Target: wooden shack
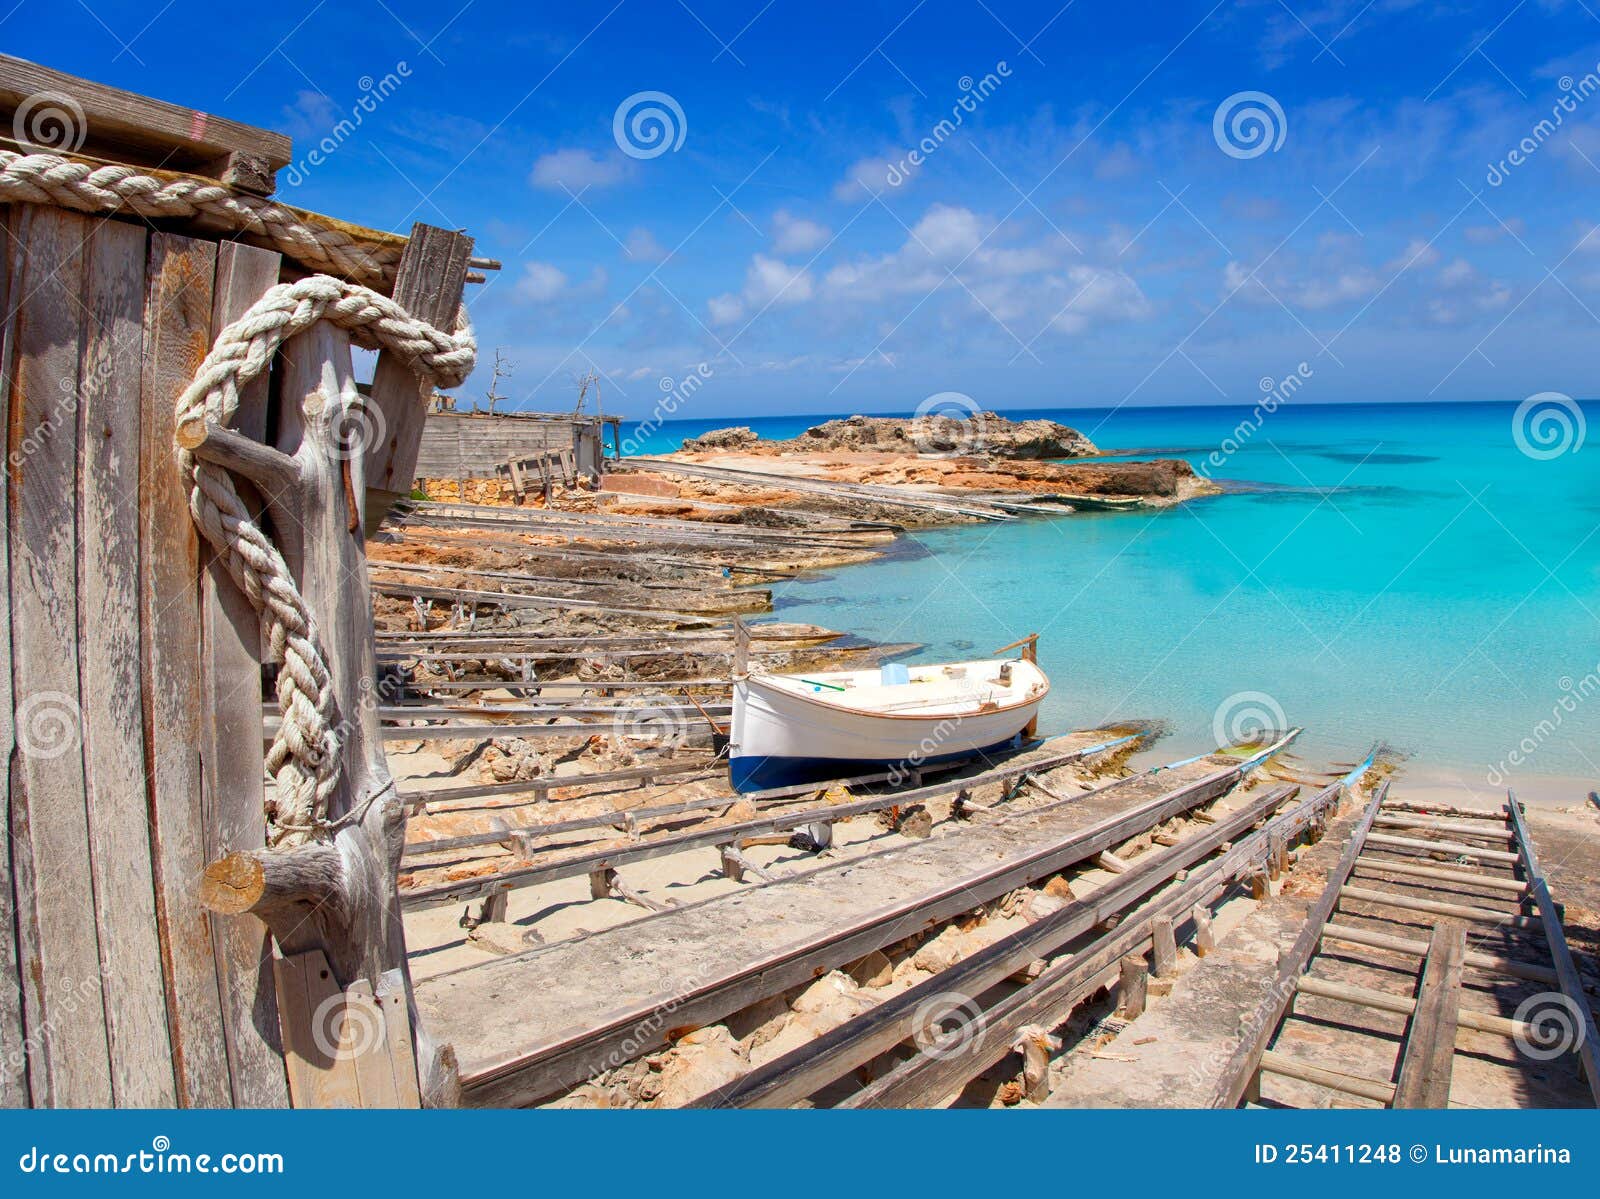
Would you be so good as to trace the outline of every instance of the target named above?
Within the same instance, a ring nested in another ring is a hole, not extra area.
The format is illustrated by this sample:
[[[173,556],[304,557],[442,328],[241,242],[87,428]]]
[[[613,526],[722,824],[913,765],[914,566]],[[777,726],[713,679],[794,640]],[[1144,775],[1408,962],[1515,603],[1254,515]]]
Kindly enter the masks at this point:
[[[462,480],[504,477],[510,474],[514,462],[520,476],[523,464],[536,473],[542,464],[566,465],[574,475],[598,483],[604,464],[608,427],[614,453],[620,454],[618,443],[620,417],[579,414],[513,413],[493,414],[441,411],[428,414],[417,458],[417,478]]]
[[[46,144],[0,142],[0,296],[0,398],[7,440],[0,587],[9,635],[0,642],[0,730],[9,760],[0,861],[0,1099],[6,1106],[387,1106],[450,1101],[450,1056],[416,1024],[394,886],[404,820],[378,741],[363,528],[410,486],[431,385],[471,364],[471,335],[455,319],[473,260],[469,237],[418,225],[407,239],[273,203],[273,173],[291,160],[288,138],[0,56],[0,108],[19,139],[34,136],[22,110],[64,113],[65,135]],[[312,744],[264,743],[263,696],[273,691],[309,722]],[[351,342],[382,347],[369,398],[358,391],[351,372]]]

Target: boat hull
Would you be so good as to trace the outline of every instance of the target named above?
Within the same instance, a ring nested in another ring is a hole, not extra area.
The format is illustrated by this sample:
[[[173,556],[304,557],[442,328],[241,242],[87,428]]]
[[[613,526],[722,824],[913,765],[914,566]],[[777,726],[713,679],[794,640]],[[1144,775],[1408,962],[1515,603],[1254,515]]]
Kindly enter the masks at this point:
[[[735,682],[730,753],[730,779],[736,791],[743,792],[897,769],[907,771],[979,753],[994,752],[1020,743],[1022,733],[1033,721],[1043,696],[991,712],[892,716],[842,708],[763,683],[757,676]]]

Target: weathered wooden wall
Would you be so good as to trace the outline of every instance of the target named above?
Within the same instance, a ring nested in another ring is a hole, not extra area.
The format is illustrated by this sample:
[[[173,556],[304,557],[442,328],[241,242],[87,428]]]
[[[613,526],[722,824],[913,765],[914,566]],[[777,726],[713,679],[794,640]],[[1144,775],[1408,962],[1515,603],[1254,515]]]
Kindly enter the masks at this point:
[[[0,1102],[10,1106],[284,1105],[288,1095],[265,930],[250,918],[211,918],[196,899],[201,872],[220,852],[260,844],[264,835],[259,637],[254,613],[200,548],[172,442],[175,403],[221,328],[279,279],[278,254],[149,230],[137,222],[84,217],[54,208],[14,204],[4,214],[0,391],[6,435],[5,539],[0,540],[0,589],[7,635],[0,644],[0,728],[10,763],[0,859]],[[266,427],[265,383],[248,393],[237,425],[258,436]]]
[[[567,449],[575,452],[578,472],[592,477],[598,474],[602,457],[605,422],[598,418],[542,417],[510,415],[479,415],[451,412],[430,413],[423,428],[415,473],[417,478],[460,479],[492,478],[507,459]]]

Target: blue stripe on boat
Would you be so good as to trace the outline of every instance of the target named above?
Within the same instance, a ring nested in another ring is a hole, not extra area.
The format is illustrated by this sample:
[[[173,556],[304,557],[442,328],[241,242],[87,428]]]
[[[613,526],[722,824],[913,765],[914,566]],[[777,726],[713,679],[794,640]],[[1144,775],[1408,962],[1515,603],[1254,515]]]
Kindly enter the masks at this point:
[[[816,782],[886,771],[897,765],[908,772],[913,766],[891,760],[858,760],[800,757],[739,756],[730,759],[729,767],[730,781],[736,792],[743,793],[810,782]],[[928,757],[916,765],[923,767],[982,754],[1014,749],[1021,744],[1021,734],[984,748]]]

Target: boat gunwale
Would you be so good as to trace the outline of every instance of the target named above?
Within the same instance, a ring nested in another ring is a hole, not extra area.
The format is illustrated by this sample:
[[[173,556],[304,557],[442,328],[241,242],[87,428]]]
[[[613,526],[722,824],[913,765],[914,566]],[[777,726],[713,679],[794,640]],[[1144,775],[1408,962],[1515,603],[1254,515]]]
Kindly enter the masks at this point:
[[[1000,705],[990,709],[966,713],[949,712],[924,714],[885,712],[876,712],[829,702],[816,696],[766,684],[772,690],[786,697],[821,708],[854,716],[877,719],[918,721],[935,723],[953,719],[958,721],[982,716],[986,717],[1041,703],[1049,694],[1052,686],[1048,676],[1036,663],[1027,663],[1025,658],[1011,659],[990,659],[986,661],[1007,661],[1023,663],[1032,666],[1043,682],[1043,690],[1011,703]],[[742,680],[734,680],[735,685],[771,678],[798,677],[764,673],[758,674],[752,673]]]

